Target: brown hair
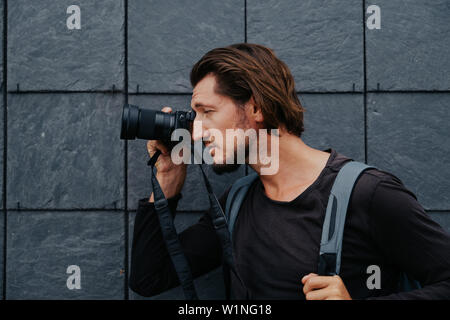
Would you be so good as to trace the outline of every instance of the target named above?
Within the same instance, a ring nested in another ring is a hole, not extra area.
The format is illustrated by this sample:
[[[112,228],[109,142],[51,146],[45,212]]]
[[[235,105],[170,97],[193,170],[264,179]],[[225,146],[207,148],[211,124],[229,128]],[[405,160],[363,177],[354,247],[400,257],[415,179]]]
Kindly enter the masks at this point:
[[[260,108],[264,118],[266,129],[275,129],[282,126],[289,132],[298,136],[304,131],[303,120],[303,114],[304,110],[298,98],[293,77],[286,64],[276,57],[272,50],[263,46],[255,44],[240,43],[221,48],[214,49],[205,54],[192,68],[190,76],[191,83],[194,88],[206,75],[211,73],[216,76],[217,85],[215,91],[219,94],[230,97],[237,105],[243,105],[253,97],[256,106]]]

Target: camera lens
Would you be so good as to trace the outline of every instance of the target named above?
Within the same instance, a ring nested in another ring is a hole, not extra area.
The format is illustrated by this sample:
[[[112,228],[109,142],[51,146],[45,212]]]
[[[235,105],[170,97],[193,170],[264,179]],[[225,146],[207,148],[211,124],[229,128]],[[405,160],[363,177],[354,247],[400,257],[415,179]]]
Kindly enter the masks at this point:
[[[189,129],[191,124],[195,117],[195,112],[191,111],[187,112],[183,111],[178,111],[174,113],[165,113],[161,111],[149,110],[142,109],[134,105],[126,104],[128,105],[124,105],[122,116],[122,122],[120,138],[128,140],[138,139],[155,140],[169,140],[173,131],[178,128],[182,128]]]

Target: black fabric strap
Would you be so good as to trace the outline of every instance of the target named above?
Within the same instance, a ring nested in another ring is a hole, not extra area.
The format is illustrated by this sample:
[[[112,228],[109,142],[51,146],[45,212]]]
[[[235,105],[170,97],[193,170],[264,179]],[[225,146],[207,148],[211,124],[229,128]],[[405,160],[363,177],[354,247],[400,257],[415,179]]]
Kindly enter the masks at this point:
[[[224,268],[225,274],[228,281],[231,280],[227,276],[226,272],[229,271],[233,272],[241,284],[246,291],[247,299],[251,299],[250,298],[248,290],[239,275],[237,271],[235,266],[232,245],[231,239],[228,227],[228,222],[221,206],[217,198],[214,193],[210,183],[203,168],[201,164],[200,167],[202,174],[208,193],[211,208],[208,211],[215,229],[215,231],[220,240],[223,252],[223,259],[226,264],[228,268]],[[230,297],[230,292],[228,287],[227,290],[227,299],[231,298]]]
[[[230,236],[229,234],[227,220],[218,200],[212,190],[212,188],[201,164],[200,167],[202,174],[208,193],[211,209],[208,211],[215,229],[216,233],[220,239],[223,250],[223,257],[225,262],[232,268],[234,268],[234,264],[232,252],[232,248]]]
[[[168,202],[156,178],[156,174],[153,170],[158,157],[162,153],[158,150],[151,158],[148,162],[148,164],[151,168],[150,172],[154,197],[154,201],[155,209],[158,215],[163,236],[168,251],[179,279],[181,285],[187,300],[199,300],[196,292],[190,267],[181,247],[170,210],[168,206]]]
[[[164,239],[169,253],[185,295],[186,299],[193,300],[197,300],[198,298],[195,288],[190,267],[181,247],[167,201],[156,178],[156,174],[153,172],[156,161],[161,152],[158,149],[148,162],[151,167],[151,178],[154,197],[155,209],[158,215]],[[211,208],[208,212],[210,216],[217,235],[220,240],[223,252],[223,259],[227,267],[223,270],[229,270],[234,273],[236,277],[247,292],[247,299],[251,298],[242,280],[236,270],[233,257],[231,239],[228,228],[227,220],[225,215],[206,175],[201,164],[200,167],[207,191]]]

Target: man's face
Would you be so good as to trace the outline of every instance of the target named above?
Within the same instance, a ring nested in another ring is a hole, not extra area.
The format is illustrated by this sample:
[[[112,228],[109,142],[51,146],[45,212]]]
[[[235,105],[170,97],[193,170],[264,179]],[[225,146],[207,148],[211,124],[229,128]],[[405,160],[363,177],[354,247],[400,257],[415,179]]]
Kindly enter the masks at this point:
[[[215,75],[207,75],[194,87],[191,103],[192,109],[196,111],[196,116],[194,124],[193,140],[200,140],[204,137],[212,141],[205,141],[204,144],[211,148],[210,153],[214,161],[213,167],[214,171],[218,173],[234,171],[240,166],[235,162],[237,145],[234,143],[234,150],[227,150],[225,141],[226,133],[226,129],[236,129],[238,128],[246,130],[249,126],[244,110],[236,105],[231,98],[216,93],[214,89],[216,85]],[[223,139],[214,139],[212,128],[221,132]],[[226,164],[227,160],[233,159],[233,164]]]

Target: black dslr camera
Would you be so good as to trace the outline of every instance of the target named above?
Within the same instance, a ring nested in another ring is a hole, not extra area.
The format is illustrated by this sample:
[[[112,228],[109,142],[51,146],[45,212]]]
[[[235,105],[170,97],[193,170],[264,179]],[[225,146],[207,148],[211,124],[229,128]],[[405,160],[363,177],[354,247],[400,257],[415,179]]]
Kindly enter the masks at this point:
[[[167,113],[160,111],[142,109],[137,106],[129,104],[123,106],[121,131],[120,138],[126,140],[142,139],[151,140],[161,140],[169,146],[172,145],[171,140],[171,134],[176,129],[183,128],[191,131],[193,121],[196,115],[195,111],[177,111],[173,113]]]

